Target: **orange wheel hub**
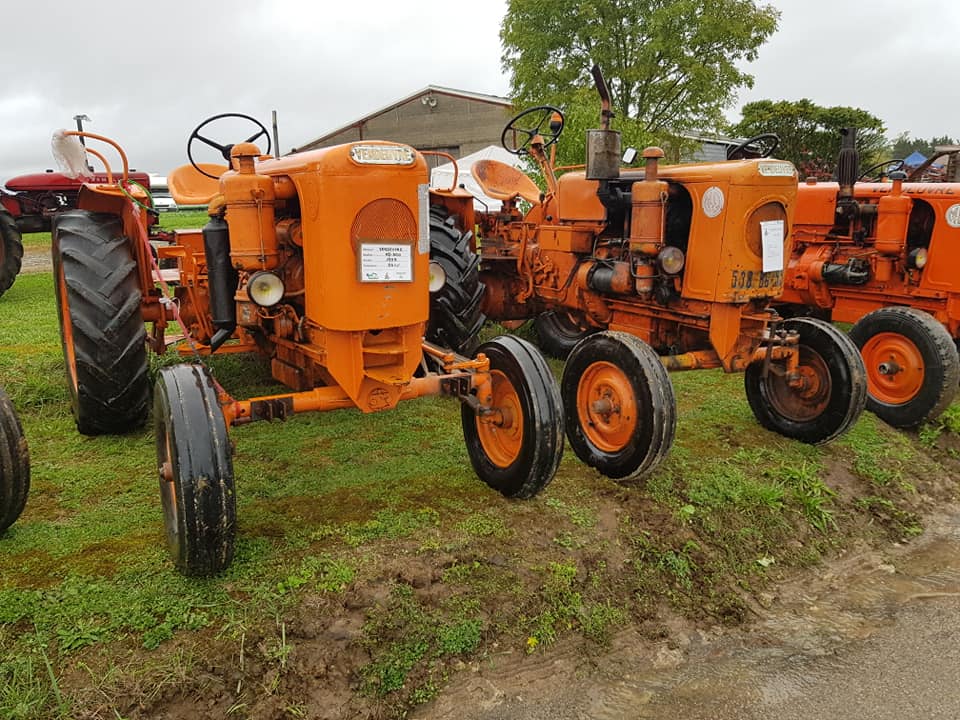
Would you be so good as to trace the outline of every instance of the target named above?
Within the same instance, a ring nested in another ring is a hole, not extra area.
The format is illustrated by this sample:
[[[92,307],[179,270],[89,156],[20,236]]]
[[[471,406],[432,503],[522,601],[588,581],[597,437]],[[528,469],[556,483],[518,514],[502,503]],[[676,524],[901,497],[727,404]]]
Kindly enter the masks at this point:
[[[922,355],[914,343],[904,336],[896,333],[877,333],[865,343],[861,352],[867,371],[869,392],[872,397],[881,402],[894,405],[903,404],[913,399],[921,390],[925,376],[925,368]]]
[[[489,459],[498,467],[507,468],[518,458],[523,446],[524,431],[523,410],[518,393],[505,374],[497,370],[491,370],[492,396],[492,412],[477,418],[478,437]]]
[[[583,433],[592,444],[604,452],[618,452],[628,445],[635,431],[637,423],[637,402],[631,382],[621,369],[609,362],[596,362],[587,367],[580,380],[577,391],[577,412]]]
[[[830,370],[826,360],[818,353],[808,348],[801,347],[798,367],[793,377],[789,379],[771,372],[765,380],[767,391],[767,400],[780,416],[795,422],[807,422],[821,416],[829,404],[832,388]]]

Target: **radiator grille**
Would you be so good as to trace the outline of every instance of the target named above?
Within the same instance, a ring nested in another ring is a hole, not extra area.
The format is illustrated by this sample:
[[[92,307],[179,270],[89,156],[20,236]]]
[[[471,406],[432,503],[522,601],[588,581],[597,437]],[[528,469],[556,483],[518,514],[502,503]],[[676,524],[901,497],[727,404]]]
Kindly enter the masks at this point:
[[[351,240],[355,248],[359,241],[386,240],[417,242],[417,222],[407,205],[395,199],[377,199],[363,207],[355,217],[351,230]]]

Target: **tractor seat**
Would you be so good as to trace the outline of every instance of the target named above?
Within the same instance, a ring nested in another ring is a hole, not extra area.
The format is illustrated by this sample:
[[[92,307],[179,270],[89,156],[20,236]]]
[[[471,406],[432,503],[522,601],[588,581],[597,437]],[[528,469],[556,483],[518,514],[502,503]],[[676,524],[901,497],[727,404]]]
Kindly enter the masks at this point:
[[[178,167],[167,176],[167,182],[170,193],[177,205],[207,205],[215,195],[219,193],[219,178],[228,168],[224,165],[209,163],[199,163],[199,167],[218,178],[208,177],[202,174],[192,165],[188,164]]]
[[[533,205],[540,204],[541,191],[532,180],[518,169],[501,161],[489,159],[483,159],[476,162],[471,168],[471,172],[484,194],[489,197],[503,201],[510,201],[519,196]]]

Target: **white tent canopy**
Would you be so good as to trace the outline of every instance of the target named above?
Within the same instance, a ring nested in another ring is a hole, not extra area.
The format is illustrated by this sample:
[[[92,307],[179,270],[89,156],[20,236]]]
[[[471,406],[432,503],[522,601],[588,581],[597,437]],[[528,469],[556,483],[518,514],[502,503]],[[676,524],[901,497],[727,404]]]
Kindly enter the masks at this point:
[[[456,160],[459,173],[456,184],[461,185],[475,197],[474,205],[478,209],[488,208],[495,211],[501,207],[501,202],[484,195],[471,172],[472,165],[482,159],[491,159],[500,161],[523,170],[525,162],[518,156],[508,152],[500,146],[492,145]],[[454,168],[453,163],[446,163],[433,169],[431,173],[431,188],[448,188],[453,184]]]

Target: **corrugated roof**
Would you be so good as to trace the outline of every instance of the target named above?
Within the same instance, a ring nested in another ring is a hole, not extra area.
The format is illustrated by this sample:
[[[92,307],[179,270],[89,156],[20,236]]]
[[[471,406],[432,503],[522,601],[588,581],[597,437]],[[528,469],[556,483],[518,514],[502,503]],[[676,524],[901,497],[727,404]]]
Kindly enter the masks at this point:
[[[438,94],[464,98],[509,107],[513,104],[508,99],[503,97],[449,88],[433,85],[428,86],[373,112],[367,114],[345,125],[339,127],[321,136],[302,144],[301,148],[324,142],[327,139],[380,115],[390,111],[415,99],[428,94]]]

